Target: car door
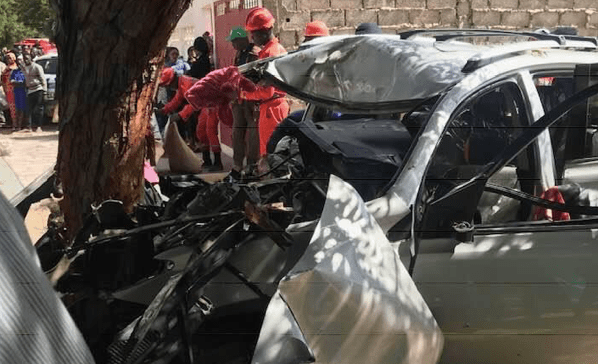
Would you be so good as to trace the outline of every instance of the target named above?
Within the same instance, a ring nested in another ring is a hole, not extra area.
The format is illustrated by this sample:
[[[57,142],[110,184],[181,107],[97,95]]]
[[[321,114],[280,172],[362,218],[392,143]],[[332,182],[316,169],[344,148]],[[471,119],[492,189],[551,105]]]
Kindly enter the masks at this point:
[[[551,113],[531,127],[525,127],[523,123],[529,119],[517,84],[506,81],[474,96],[455,111],[429,167],[415,210],[418,216],[415,223],[417,254],[411,263],[414,280],[444,333],[446,342],[442,362],[495,363],[580,362],[596,362],[594,346],[598,340],[598,284],[598,219],[587,216],[566,221],[533,221],[535,206],[532,196],[539,196],[544,188],[539,180],[545,155],[537,155],[538,123],[554,118]],[[496,120],[480,120],[476,110],[491,109],[493,115],[503,115]],[[502,189],[527,198],[514,199],[497,192]],[[514,149],[530,133],[534,136],[522,148]],[[483,100],[496,92],[500,93],[503,100]],[[494,150],[491,155],[475,149],[481,147]],[[496,108],[501,103],[512,108]],[[488,194],[499,195],[489,200]],[[485,171],[493,171],[483,178]],[[520,115],[511,115],[516,109]],[[484,209],[494,213],[482,213]]]
[[[578,184],[583,187],[590,188],[598,188],[598,97],[591,97],[586,101],[576,106],[564,117],[551,128],[551,136],[557,168],[557,178],[561,184]],[[569,71],[544,71],[534,74],[534,83],[541,97],[542,105],[545,111],[548,112],[567,97],[571,96],[575,92],[598,82],[598,64],[590,64],[588,65],[579,65]]]

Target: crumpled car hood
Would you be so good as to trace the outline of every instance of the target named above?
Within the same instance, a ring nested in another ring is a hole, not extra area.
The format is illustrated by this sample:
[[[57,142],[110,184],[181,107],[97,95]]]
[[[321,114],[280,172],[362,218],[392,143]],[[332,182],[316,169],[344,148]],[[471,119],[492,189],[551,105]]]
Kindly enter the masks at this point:
[[[278,87],[294,96],[319,104],[329,105],[333,104],[345,109],[361,110],[397,107],[402,102],[425,99],[437,94],[464,77],[461,71],[468,58],[475,54],[474,50],[467,51],[462,48],[445,49],[430,43],[406,40],[402,40],[397,36],[371,36],[331,37],[330,41],[311,46],[267,62],[264,72],[267,78]]]

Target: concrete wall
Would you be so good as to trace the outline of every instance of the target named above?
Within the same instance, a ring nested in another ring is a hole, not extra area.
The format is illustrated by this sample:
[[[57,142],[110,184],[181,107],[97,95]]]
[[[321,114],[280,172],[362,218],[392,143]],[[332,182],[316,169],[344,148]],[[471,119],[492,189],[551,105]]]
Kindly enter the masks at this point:
[[[193,45],[193,42],[196,37],[200,36],[206,31],[213,32],[211,13],[211,1],[207,0],[194,0],[188,10],[184,13],[170,37],[168,44],[170,46],[177,47],[186,61],[187,57],[187,48]]]
[[[362,22],[377,22],[385,32],[390,33],[413,28],[447,27],[513,29],[511,30],[532,29],[543,27],[550,28],[560,25],[577,27],[581,35],[598,36],[598,0],[263,0],[263,5],[271,10],[277,19],[276,29],[283,45],[290,50],[303,40],[303,31],[306,23],[315,20],[322,20],[329,26],[332,34],[353,34],[355,27]]]

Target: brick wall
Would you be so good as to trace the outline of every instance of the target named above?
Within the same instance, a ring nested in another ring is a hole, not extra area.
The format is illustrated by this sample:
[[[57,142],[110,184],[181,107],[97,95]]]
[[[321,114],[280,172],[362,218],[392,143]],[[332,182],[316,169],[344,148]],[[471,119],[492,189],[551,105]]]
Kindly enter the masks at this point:
[[[598,0],[263,0],[263,5],[271,10],[277,19],[275,27],[283,45],[289,49],[296,47],[303,39],[303,33],[306,22],[322,19],[329,27],[332,34],[353,34],[356,25],[362,22],[377,22],[385,33],[394,33],[398,31],[414,28],[444,27],[477,28],[491,27],[498,29],[533,29],[541,27],[551,28],[559,25],[576,27],[582,35],[598,36]]]

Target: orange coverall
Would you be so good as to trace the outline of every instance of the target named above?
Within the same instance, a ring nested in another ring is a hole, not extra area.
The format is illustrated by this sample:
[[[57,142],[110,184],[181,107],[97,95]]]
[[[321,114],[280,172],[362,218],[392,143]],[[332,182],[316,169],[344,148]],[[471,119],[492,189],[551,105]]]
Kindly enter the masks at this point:
[[[182,106],[184,105],[183,109],[178,113],[183,121],[187,121],[194,112],[194,108],[188,103],[184,96],[188,89],[196,83],[198,79],[192,77],[186,76],[179,76],[178,80],[177,91],[175,95],[172,100],[165,105],[163,109],[165,114],[168,115],[174,112]]]
[[[242,92],[241,98],[252,101],[256,101],[260,103],[260,109],[258,125],[260,144],[260,156],[266,155],[266,148],[268,140],[278,124],[289,114],[289,106],[285,98],[285,93],[272,86],[260,87],[259,85],[257,91],[247,92]],[[276,56],[287,52],[279,42],[277,38],[272,38],[261,50],[258,55],[260,59]]]
[[[221,153],[221,148],[218,136],[218,129],[219,121],[218,108],[213,107],[207,108],[201,108],[201,111],[198,117],[198,121],[196,129],[196,137],[206,151],[208,150],[214,153]]]

